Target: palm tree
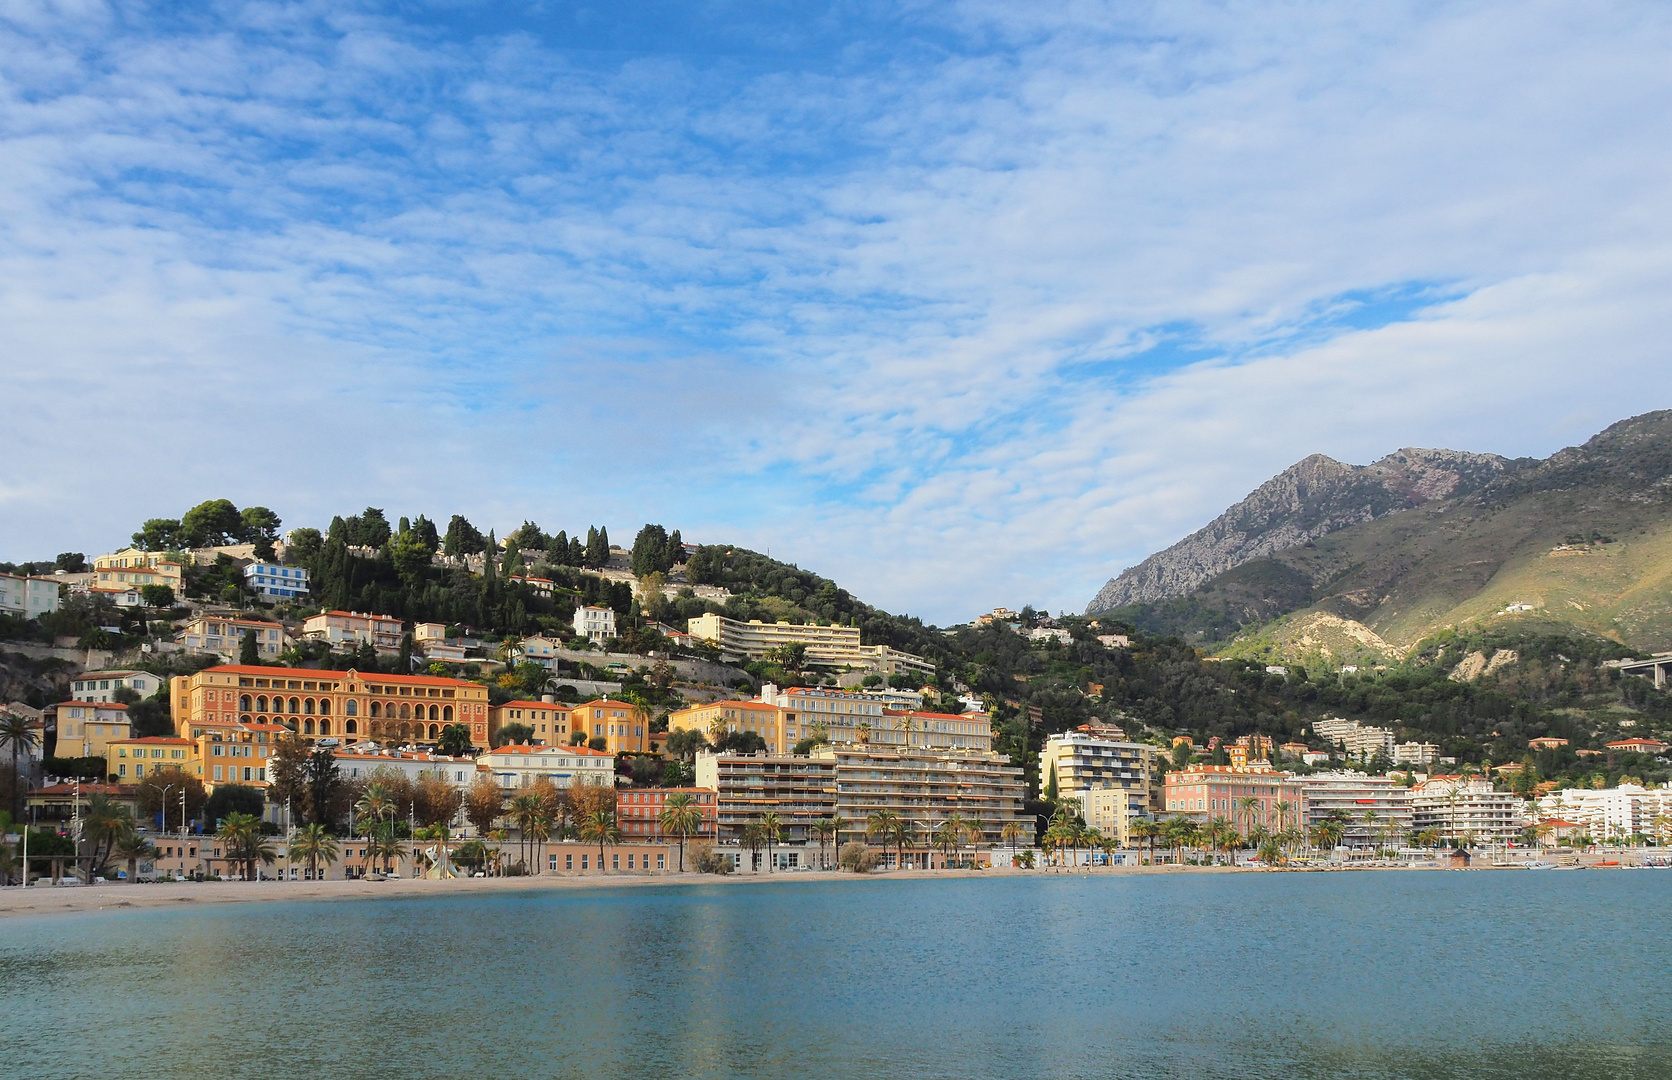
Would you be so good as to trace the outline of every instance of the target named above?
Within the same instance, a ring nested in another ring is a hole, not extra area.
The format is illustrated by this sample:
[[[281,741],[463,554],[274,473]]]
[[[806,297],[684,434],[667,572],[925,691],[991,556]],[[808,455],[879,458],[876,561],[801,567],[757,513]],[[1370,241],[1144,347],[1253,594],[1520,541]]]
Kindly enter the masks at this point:
[[[825,856],[826,843],[836,840],[839,836],[842,820],[838,817],[834,815],[815,822],[808,829],[819,838],[820,846],[820,860],[821,868],[828,868],[828,862]]]
[[[289,858],[296,861],[306,861],[310,880],[318,876],[317,866],[320,861],[329,863],[337,858],[340,850],[336,841],[327,831],[323,825],[316,822],[307,825],[297,832],[289,844]]]
[[[872,726],[868,720],[862,720],[855,726],[856,736],[860,744],[868,744],[872,731]]]
[[[151,842],[135,831],[127,831],[115,844],[115,854],[126,860],[129,884],[138,884],[137,867],[140,860],[155,856],[155,849]]]
[[[1372,837],[1372,847],[1379,856],[1380,845],[1377,839],[1379,816],[1374,809],[1365,810],[1361,819],[1367,827],[1367,833]]]
[[[379,834],[371,842],[368,852],[383,862],[383,874],[387,876],[395,873],[394,864],[406,853],[407,848],[395,834],[392,821],[378,830]]]
[[[1235,800],[1233,805],[1244,822],[1244,836],[1248,839],[1250,846],[1254,846],[1254,832],[1260,812],[1261,806],[1259,798],[1247,796]]]
[[[686,841],[690,834],[702,830],[702,811],[692,795],[686,792],[675,792],[667,797],[658,818],[659,827],[663,832],[677,835],[679,839],[679,870],[683,872],[683,858]]]
[[[767,852],[769,873],[773,868],[774,858],[773,851],[774,845],[783,839],[784,828],[779,815],[774,811],[767,811],[762,814],[758,823],[761,829]]]
[[[949,861],[954,850],[958,847],[963,831],[961,825],[955,818],[950,818],[938,825],[933,831],[931,837],[933,845],[941,850],[943,857],[943,869],[945,866],[945,861]]]
[[[9,747],[12,762],[13,794],[12,819],[17,822],[22,820],[21,802],[22,786],[18,763],[19,755],[39,744],[39,737],[31,723],[24,717],[8,711],[0,714],[0,747]]]
[[[1003,826],[1000,832],[1001,840],[1010,844],[1012,848],[1013,867],[1017,857],[1017,846],[1020,839],[1026,834],[1024,825],[1017,821],[1010,821]]]
[[[254,815],[234,811],[228,814],[216,835],[226,845],[228,861],[240,863],[244,869],[246,880],[256,881],[256,861],[270,865],[277,860],[272,842],[260,832],[260,820]]]
[[[88,879],[104,866],[118,841],[133,830],[131,814],[127,807],[111,799],[102,792],[91,795],[86,812],[82,819],[82,838],[92,845]]]
[[[979,863],[979,849],[985,838],[985,824],[978,818],[971,818],[961,819],[962,829],[972,848],[972,867]]]
[[[908,714],[901,719],[900,727],[904,745],[911,746],[911,733],[918,728],[913,718]]]
[[[613,812],[606,809],[598,809],[588,813],[579,825],[579,837],[585,842],[598,844],[600,872],[604,869],[605,845],[619,843],[622,834]]]
[[[765,833],[758,822],[752,822],[743,829],[741,837],[742,843],[749,851],[751,855],[751,870],[757,869],[755,865],[759,858],[759,854],[765,843]]]
[[[522,857],[525,869],[533,860],[532,835],[536,821],[541,818],[543,809],[540,797],[531,793],[525,793],[512,798],[509,814],[517,824],[519,833],[519,855],[527,848],[528,855]]]
[[[1161,834],[1162,829],[1159,823],[1150,819],[1140,819],[1131,823],[1128,828],[1129,836],[1141,844],[1147,840],[1150,851],[1150,862],[1153,866],[1155,841]]]
[[[885,850],[897,838],[897,831],[903,823],[898,814],[888,809],[878,809],[870,813],[867,819],[866,832],[868,836],[877,837]],[[897,854],[897,868],[903,866],[903,850]]]
[[[1280,800],[1274,803],[1273,808],[1277,814],[1279,829],[1281,831],[1287,829],[1289,816],[1294,808],[1293,804],[1284,800]]]

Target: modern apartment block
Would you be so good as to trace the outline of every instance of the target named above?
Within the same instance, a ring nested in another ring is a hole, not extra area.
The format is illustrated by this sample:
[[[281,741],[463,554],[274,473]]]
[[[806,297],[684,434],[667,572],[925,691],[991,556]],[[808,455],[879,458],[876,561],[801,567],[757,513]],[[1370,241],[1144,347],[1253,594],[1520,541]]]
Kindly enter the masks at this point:
[[[246,586],[258,595],[269,598],[284,599],[307,596],[309,592],[308,571],[303,568],[263,562],[256,562],[245,566],[243,570]]]
[[[669,716],[669,731],[698,730],[712,737],[718,730],[753,732],[762,736],[771,752],[787,753],[800,741],[812,736],[829,743],[857,743],[883,747],[917,747],[939,750],[990,750],[992,741],[991,721],[985,713],[952,714],[891,709],[882,701],[860,692],[827,687],[815,688],[793,687],[781,690],[768,682],[759,698],[746,701],[721,701],[678,710]]]
[[[1442,840],[1465,839],[1478,844],[1500,844],[1515,840],[1524,826],[1521,799],[1512,793],[1494,791],[1491,781],[1482,777],[1435,776],[1412,789],[1412,827],[1414,831],[1436,830]]]
[[[1629,783],[1606,789],[1569,789],[1552,792],[1537,799],[1537,808],[1540,819],[1563,819],[1580,826],[1587,835],[1598,841],[1615,841],[1628,839],[1634,836],[1664,837],[1672,820],[1672,787],[1645,788]]]
[[[688,621],[690,637],[709,643],[724,653],[757,660],[773,649],[787,645],[805,645],[808,662],[833,667],[854,667],[887,674],[897,674],[909,671],[934,675],[934,665],[925,659],[884,646],[863,646],[858,627],[778,622],[769,624],[758,620],[742,621],[727,618],[716,613],[708,613]]]
[[[999,845],[1003,827],[1010,822],[1032,822],[1022,813],[1026,791],[1021,770],[1000,754],[978,751],[938,751],[913,747],[889,748],[852,744],[821,747],[813,753],[813,760],[833,762],[836,772],[837,812],[845,821],[841,840],[866,840],[866,824],[872,812],[887,809],[910,825],[921,846],[927,844],[934,829],[953,815],[981,824],[984,844]]]
[[[1392,758],[1395,747],[1393,730],[1338,718],[1328,718],[1314,722],[1313,728],[1316,735],[1334,746],[1339,746],[1348,756],[1365,762],[1379,754]]]
[[[1411,791],[1396,779],[1350,771],[1316,773],[1296,779],[1306,792],[1308,826],[1315,828],[1333,815],[1346,817],[1342,845],[1350,847],[1377,847],[1403,839],[1411,831],[1412,817]]]
[[[1293,777],[1262,765],[1242,767],[1232,766],[1192,765],[1166,774],[1164,802],[1167,811],[1202,821],[1224,818],[1243,831],[1256,824],[1270,830],[1305,824],[1307,817],[1306,791]],[[1252,809],[1245,809],[1244,799],[1253,799]]]
[[[770,810],[779,816],[787,842],[804,843],[814,838],[808,827],[837,812],[837,768],[835,760],[776,753],[748,755],[703,753],[696,755],[695,770],[696,786],[716,791],[718,839],[722,842],[737,842],[745,829]]]
[[[1150,788],[1154,762],[1155,747],[1095,734],[1090,729],[1050,735],[1040,755],[1040,773],[1047,785],[1054,776],[1059,799],[1078,799],[1087,824],[1105,834],[1118,837],[1123,846],[1130,842],[1130,823],[1150,817]]]

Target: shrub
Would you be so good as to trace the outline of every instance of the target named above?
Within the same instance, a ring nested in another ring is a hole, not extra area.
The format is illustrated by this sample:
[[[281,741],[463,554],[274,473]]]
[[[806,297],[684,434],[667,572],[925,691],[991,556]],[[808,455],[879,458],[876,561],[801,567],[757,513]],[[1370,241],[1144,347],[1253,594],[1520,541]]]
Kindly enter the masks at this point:
[[[715,852],[711,844],[704,842],[690,845],[690,856],[694,867],[699,873],[730,874],[733,868],[731,858]]]
[[[839,865],[845,870],[855,873],[867,873],[875,869],[879,861],[877,854],[864,844],[855,840],[841,846],[839,853]]]

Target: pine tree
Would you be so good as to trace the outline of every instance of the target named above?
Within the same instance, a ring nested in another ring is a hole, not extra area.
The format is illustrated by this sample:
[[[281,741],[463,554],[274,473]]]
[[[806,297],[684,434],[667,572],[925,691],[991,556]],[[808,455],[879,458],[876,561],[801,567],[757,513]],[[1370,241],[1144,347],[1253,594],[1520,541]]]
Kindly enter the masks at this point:
[[[246,630],[241,641],[239,664],[247,666],[259,666],[261,663],[255,630]]]

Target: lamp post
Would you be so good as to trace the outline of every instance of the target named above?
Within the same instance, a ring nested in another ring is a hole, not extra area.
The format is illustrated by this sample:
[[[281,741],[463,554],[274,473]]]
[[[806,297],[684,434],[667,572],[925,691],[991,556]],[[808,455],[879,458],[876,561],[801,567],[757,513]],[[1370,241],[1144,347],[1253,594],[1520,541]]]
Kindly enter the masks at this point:
[[[162,787],[159,801],[161,820],[158,833],[162,836],[166,836],[166,796],[168,791],[173,789],[175,785],[171,784]],[[153,783],[152,787],[155,788]]]

